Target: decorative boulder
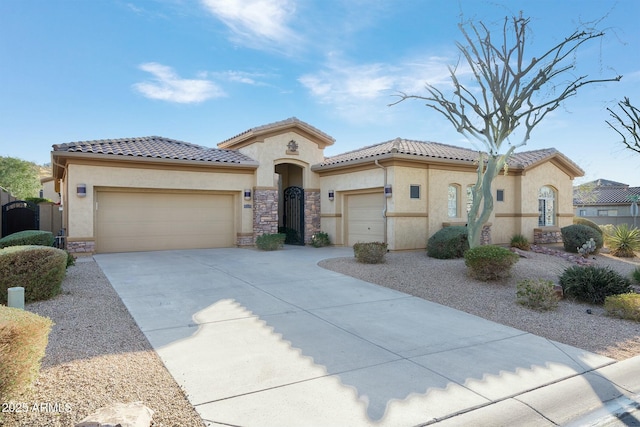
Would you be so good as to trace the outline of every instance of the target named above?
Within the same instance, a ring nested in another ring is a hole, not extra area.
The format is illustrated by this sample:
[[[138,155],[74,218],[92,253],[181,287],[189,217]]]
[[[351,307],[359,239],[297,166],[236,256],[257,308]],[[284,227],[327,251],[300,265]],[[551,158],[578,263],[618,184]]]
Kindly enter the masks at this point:
[[[76,424],[75,427],[149,427],[152,422],[153,410],[147,407],[140,402],[132,402],[127,404],[121,403],[116,403],[110,406],[101,408],[83,419],[81,422]]]

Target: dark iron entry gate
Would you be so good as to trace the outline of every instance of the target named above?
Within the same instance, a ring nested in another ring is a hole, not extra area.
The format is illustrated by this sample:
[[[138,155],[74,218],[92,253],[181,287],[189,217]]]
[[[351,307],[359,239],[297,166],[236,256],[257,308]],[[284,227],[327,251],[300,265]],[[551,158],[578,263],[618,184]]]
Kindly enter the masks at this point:
[[[304,188],[292,186],[285,189],[284,192],[284,202],[283,219],[284,231],[286,234],[286,238],[285,243],[299,245],[304,245]]]
[[[21,231],[28,230],[39,230],[39,209],[37,204],[25,201],[12,201],[2,206],[2,237]]]

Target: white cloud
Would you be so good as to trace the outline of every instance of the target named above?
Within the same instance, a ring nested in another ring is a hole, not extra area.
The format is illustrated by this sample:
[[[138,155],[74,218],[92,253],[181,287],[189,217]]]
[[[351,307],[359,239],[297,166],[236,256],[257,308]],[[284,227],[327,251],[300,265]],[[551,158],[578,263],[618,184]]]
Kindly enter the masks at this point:
[[[204,7],[232,30],[237,40],[252,47],[258,47],[275,43],[281,45],[299,41],[299,37],[287,25],[295,13],[295,4],[293,0],[200,0]]]
[[[395,101],[393,95],[401,92],[418,95],[425,95],[425,82],[438,87],[450,83],[449,72],[446,65],[453,63],[450,58],[436,57],[431,57],[421,61],[410,60],[400,61],[396,64],[382,63],[354,64],[336,59],[332,57],[320,71],[303,75],[298,80],[318,102],[332,106],[344,116],[358,120],[369,117],[373,121],[377,115],[371,112],[386,110],[387,105]],[[460,76],[464,70],[458,70]]]
[[[205,79],[186,79],[180,78],[172,68],[158,63],[143,63],[138,67],[142,70],[151,73],[153,77],[152,81],[147,81],[134,84],[133,88],[140,93],[148,98],[161,100],[178,103],[198,103],[213,98],[217,98],[226,96],[223,90],[213,82]]]

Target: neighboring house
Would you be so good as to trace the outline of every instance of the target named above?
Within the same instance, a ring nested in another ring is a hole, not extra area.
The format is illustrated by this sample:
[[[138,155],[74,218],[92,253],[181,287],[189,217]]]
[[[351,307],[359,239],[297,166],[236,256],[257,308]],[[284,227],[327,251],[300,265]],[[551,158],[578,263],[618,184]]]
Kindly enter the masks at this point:
[[[359,241],[386,241],[391,250],[425,249],[427,238],[446,225],[465,224],[470,188],[475,182],[478,152],[445,144],[397,139],[335,156],[325,158],[323,149],[335,143],[333,138],[305,122],[291,118],[286,120],[250,129],[211,148],[160,137],[89,141],[54,145],[52,153],[53,174],[62,197],[69,250],[75,252],[106,252],[245,246],[254,245],[256,237],[264,233],[286,232],[290,243],[307,244],[314,232],[327,231],[335,244],[350,246]],[[579,167],[554,148],[516,153],[509,162],[508,174],[499,176],[494,183],[495,208],[484,236],[485,242],[506,243],[517,232],[537,241],[559,239],[559,227],[572,223],[572,180],[584,173]]]
[[[602,179],[597,180],[574,187],[574,210],[576,216],[587,218],[600,225],[609,224],[617,225],[625,223],[631,226],[635,224],[631,209],[633,200],[640,200],[640,187],[630,187],[628,184]],[[640,225],[640,220],[636,219],[636,225]]]

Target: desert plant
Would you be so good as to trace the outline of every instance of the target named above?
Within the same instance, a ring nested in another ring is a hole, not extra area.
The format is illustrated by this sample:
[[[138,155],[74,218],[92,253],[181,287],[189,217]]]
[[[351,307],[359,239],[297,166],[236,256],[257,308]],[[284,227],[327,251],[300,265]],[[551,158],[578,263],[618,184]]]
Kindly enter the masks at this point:
[[[539,279],[535,280],[531,279],[525,279],[517,282],[517,293],[516,291],[517,302],[532,309],[542,311],[552,310],[558,307],[559,296],[554,289],[554,284],[551,280]]]
[[[310,243],[312,246],[317,248],[331,245],[331,241],[329,236],[328,233],[320,231],[320,232],[316,233],[311,236],[311,240]]]
[[[588,256],[596,251],[596,244],[593,238],[590,238],[589,240],[580,247],[578,249],[578,253],[584,257],[588,257]]]
[[[529,251],[531,247],[530,243],[526,237],[521,234],[516,234],[511,238],[510,245],[512,247],[514,247],[522,250]]]
[[[267,234],[269,233],[258,236],[256,239],[256,245],[260,250],[270,251],[277,250],[283,247],[287,235],[282,233],[271,234]]]
[[[355,257],[358,262],[362,263],[371,264],[375,264],[384,262],[384,257],[387,251],[387,244],[382,242],[368,242],[364,243],[358,243],[354,244],[353,248]]]
[[[559,281],[566,296],[574,298],[578,300],[594,304],[603,304],[606,296],[621,294],[629,292],[631,284],[630,280],[608,267],[592,266],[576,266],[568,267],[561,275]]]
[[[636,228],[631,228],[625,223],[615,226],[612,234],[607,237],[607,242],[612,254],[617,257],[634,257],[636,251],[640,251],[640,229]]]
[[[573,220],[573,224],[585,225],[593,229],[598,232],[602,237],[603,234],[603,230],[594,222],[588,219],[580,217],[574,217]]]
[[[636,283],[640,284],[640,267],[636,267],[632,273],[631,274],[631,275],[633,279]]]
[[[519,256],[505,248],[493,245],[484,245],[467,250],[464,255],[465,264],[468,268],[470,276],[483,281],[502,279],[510,275],[511,267],[519,260]]]
[[[428,239],[427,246],[427,253],[429,257],[441,259],[461,258],[469,247],[467,228],[463,226],[449,226],[438,231]]]
[[[603,238],[601,234],[589,226],[578,224],[563,227],[561,230],[564,247],[564,250],[568,252],[577,253],[580,247],[592,238],[594,239],[596,246],[596,253],[603,245]]]
[[[606,297],[604,304],[604,307],[607,315],[640,322],[640,294],[634,293],[625,293],[627,294],[614,295]]]
[[[23,245],[53,246],[55,239],[52,232],[37,230],[25,230],[8,235],[0,239],[0,248]]]
[[[57,248],[40,246],[13,246],[0,250],[0,303],[7,304],[7,289],[18,285],[25,288],[25,302],[44,300],[51,298],[60,292],[62,281],[65,276],[68,258],[66,252]]]
[[[76,259],[74,255],[68,251],[65,250],[65,251],[67,255],[67,261],[66,266],[67,268],[71,266],[75,265]]]
[[[609,240],[608,242],[609,237],[613,234],[615,227],[613,224],[605,224],[600,226],[600,228],[603,234],[604,246],[605,244],[608,248],[609,246]]]
[[[45,353],[49,333],[53,323],[49,319],[27,311],[0,305],[0,401],[5,402],[14,399],[34,381],[38,374],[40,367],[40,362]]]

